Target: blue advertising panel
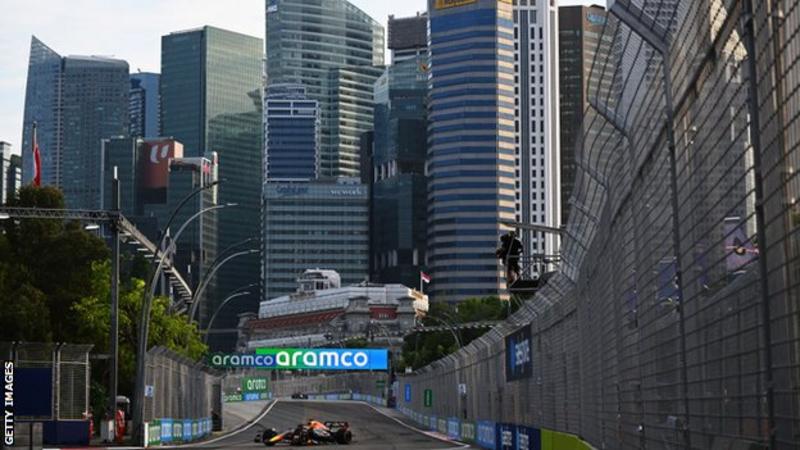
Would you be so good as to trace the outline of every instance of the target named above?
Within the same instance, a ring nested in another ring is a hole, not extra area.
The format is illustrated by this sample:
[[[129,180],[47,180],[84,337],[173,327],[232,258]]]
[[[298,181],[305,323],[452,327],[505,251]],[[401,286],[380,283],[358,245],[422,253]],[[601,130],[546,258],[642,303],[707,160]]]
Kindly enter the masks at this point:
[[[183,420],[183,441],[187,442],[192,440],[193,436],[192,431],[192,420],[185,419],[187,420]]]
[[[294,370],[336,370],[349,371],[372,370],[388,370],[388,349],[365,349],[319,348],[308,349],[294,348],[258,348],[255,354],[226,354],[218,353],[210,355],[209,362],[212,367],[219,368],[244,368]]]
[[[461,433],[460,427],[460,423],[459,419],[451,417],[447,421],[447,436],[451,439],[457,440],[460,439]]]
[[[14,414],[18,417],[39,417],[50,418],[52,414],[52,368],[23,368],[15,367],[14,386]]]
[[[498,423],[496,426],[496,435],[495,439],[498,450],[517,450],[517,428],[515,425]]]
[[[531,377],[533,372],[532,355],[532,343],[530,326],[526,326],[505,337],[506,381],[512,381]]]
[[[412,399],[412,396],[411,385],[407,383],[404,387],[404,398],[405,402],[410,403]]]
[[[172,419],[160,419],[161,427],[161,443],[167,443],[172,442],[173,438],[173,423]]]
[[[535,428],[521,426],[517,426],[517,444],[516,448],[519,450],[541,450],[541,439],[540,430]]]
[[[483,448],[491,450],[497,450],[496,441],[496,426],[494,422],[486,421],[478,421],[476,424],[476,443]]]

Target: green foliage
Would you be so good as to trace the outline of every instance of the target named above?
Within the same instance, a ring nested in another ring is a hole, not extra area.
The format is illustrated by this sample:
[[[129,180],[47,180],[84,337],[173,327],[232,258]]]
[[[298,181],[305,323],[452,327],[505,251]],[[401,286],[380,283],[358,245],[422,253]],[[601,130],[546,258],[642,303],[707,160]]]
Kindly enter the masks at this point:
[[[453,326],[454,330],[420,333],[416,333],[405,338],[401,360],[398,365],[399,369],[410,365],[415,370],[458,350],[458,343],[455,336],[465,345],[484,334],[489,329],[480,329],[458,330],[454,328],[459,324],[473,322],[505,320],[509,312],[513,313],[517,309],[518,304],[510,305],[496,297],[484,297],[467,299],[455,305],[444,303],[431,303],[427,316],[421,320],[425,326]]]
[[[110,262],[104,261],[92,265],[93,279],[92,292],[71,307],[77,316],[76,331],[81,341],[95,343],[95,351],[108,352],[110,325],[110,282]],[[169,300],[165,297],[156,297],[153,302],[148,340],[148,347],[160,345],[193,359],[199,359],[206,353],[207,347],[203,343],[196,323],[189,324],[184,316],[168,312]],[[145,282],[135,278],[120,287],[119,312],[119,370],[120,392],[131,392],[133,386],[130,384],[135,374],[135,356],[139,319],[145,291]]]
[[[20,220],[4,220],[0,222],[0,327],[0,340],[12,341],[19,340],[75,342],[74,325],[75,318],[70,307],[88,293],[92,280],[91,266],[93,262],[107,258],[109,253],[103,241],[96,236],[87,232],[77,223],[51,219],[24,219]],[[9,206],[22,207],[64,208],[63,195],[57,189],[49,187],[38,188],[27,186],[20,189],[17,197],[9,201]]]

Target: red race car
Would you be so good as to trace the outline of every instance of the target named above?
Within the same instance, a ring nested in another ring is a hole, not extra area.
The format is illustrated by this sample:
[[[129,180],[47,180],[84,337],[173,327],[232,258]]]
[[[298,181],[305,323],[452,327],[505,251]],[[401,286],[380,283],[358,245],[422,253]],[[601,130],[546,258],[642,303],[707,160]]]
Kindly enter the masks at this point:
[[[352,434],[348,422],[340,421],[330,421],[322,422],[311,419],[305,424],[300,424],[296,427],[280,433],[274,429],[266,429],[262,432],[257,434],[255,438],[255,442],[261,442],[267,446],[273,446],[277,444],[286,444],[294,446],[306,446],[332,444],[339,444],[346,445],[351,443],[352,439]]]

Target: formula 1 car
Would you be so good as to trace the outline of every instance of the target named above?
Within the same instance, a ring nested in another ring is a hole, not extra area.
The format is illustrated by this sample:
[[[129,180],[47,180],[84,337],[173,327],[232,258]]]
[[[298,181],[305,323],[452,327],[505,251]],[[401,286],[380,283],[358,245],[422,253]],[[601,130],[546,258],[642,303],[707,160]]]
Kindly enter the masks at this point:
[[[322,422],[314,420],[310,420],[305,424],[300,424],[295,428],[279,433],[274,429],[266,429],[262,432],[257,434],[254,441],[261,442],[267,446],[273,446],[277,444],[286,444],[294,446],[307,446],[331,444],[337,444],[346,445],[351,443],[352,439],[352,434],[348,422],[338,421],[330,421]]]

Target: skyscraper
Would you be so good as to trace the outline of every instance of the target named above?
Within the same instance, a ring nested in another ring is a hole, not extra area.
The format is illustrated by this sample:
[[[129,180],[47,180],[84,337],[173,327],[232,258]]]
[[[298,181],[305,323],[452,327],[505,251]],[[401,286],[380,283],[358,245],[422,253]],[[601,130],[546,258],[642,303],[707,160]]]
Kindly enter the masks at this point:
[[[37,123],[37,136],[42,159],[42,184],[62,188],[68,208],[97,209],[101,202],[101,139],[110,137],[127,135],[129,126],[128,105],[129,77],[126,61],[96,56],[72,56],[62,57],[33,36],[31,46],[22,141],[22,148],[30,148],[33,122]],[[22,152],[25,182],[32,179],[32,152]]]
[[[505,281],[495,256],[499,236],[505,231],[499,222],[515,220],[515,137],[514,26],[511,1],[481,0],[429,0],[431,73],[430,82],[428,173],[428,264],[433,276],[431,290],[436,301],[456,301],[471,297],[504,294]]]
[[[391,52],[391,63],[394,64],[407,59],[427,55],[427,26],[428,18],[426,13],[417,13],[417,16],[400,18],[390,15],[388,21],[388,48]]]
[[[268,83],[298,83],[307,87],[307,95],[320,103],[321,117],[320,176],[359,176],[359,140],[361,133],[372,128],[372,85],[381,72],[370,67],[384,65],[384,30],[380,24],[346,0],[266,0],[266,62]]]
[[[529,0],[518,0],[514,7],[516,45],[514,62],[518,96],[516,110],[516,123],[518,143],[516,147],[518,177],[517,199],[518,205],[517,222],[555,227],[561,226],[561,186],[559,116],[558,9],[553,2]],[[523,230],[522,239],[525,255],[556,255],[559,251],[559,235]]]
[[[587,95],[591,75],[595,77],[593,87],[597,97],[607,102],[611,92],[611,83],[605,79],[602,86],[598,85],[601,79],[602,69],[611,56],[611,48],[613,44],[613,34],[604,31],[607,20],[607,11],[600,6],[567,6],[559,8],[559,63],[561,171],[561,201],[562,209],[561,224],[566,224],[569,216],[569,200],[574,186],[576,170],[575,155],[575,145],[582,135],[582,124],[584,120],[584,111],[589,105]]]
[[[307,269],[329,269],[338,272],[344,286],[366,280],[368,273],[368,204],[367,189],[354,178],[341,177],[337,179],[266,181],[264,189],[264,253],[263,277],[265,285],[264,299],[270,299],[293,292],[297,287],[296,279]]]
[[[160,104],[159,83],[160,75],[156,73],[139,72],[130,75],[130,97],[129,102],[130,124],[130,135],[134,137],[154,138],[160,136]]]
[[[427,150],[427,114],[428,76],[427,54],[401,60],[388,68],[375,84],[375,115],[374,150],[372,156],[373,172],[371,203],[371,281],[383,283],[398,283],[414,287],[418,284],[420,271],[424,265],[427,243],[427,183],[424,169]]]
[[[305,87],[297,84],[276,84],[268,86],[265,102],[265,179],[303,178],[308,179],[316,178],[318,173],[319,129],[319,111],[318,102],[307,97]]]
[[[262,121],[262,69],[263,41],[257,38],[208,26],[200,28],[172,33],[162,37],[161,94],[161,134],[173,137],[184,144],[186,157],[204,157],[215,151],[219,156],[220,178],[224,180],[219,189],[219,203],[234,203],[238,206],[220,211],[218,245],[221,250],[250,238],[258,239],[261,232],[260,220],[263,134]],[[236,289],[259,281],[259,258],[253,254],[231,260],[217,274],[219,296],[213,298],[217,301]],[[258,299],[254,296],[252,305],[243,300],[223,309],[215,323],[221,327],[235,327],[237,313],[253,308]],[[211,336],[210,344],[215,348],[234,344],[235,335],[223,336]]]
[[[9,175],[13,175],[11,172],[12,164],[11,160],[14,155],[11,153],[12,145],[9,143],[4,141],[0,141],[0,205],[3,205],[7,203],[9,198],[13,196],[14,194],[12,179]]]

